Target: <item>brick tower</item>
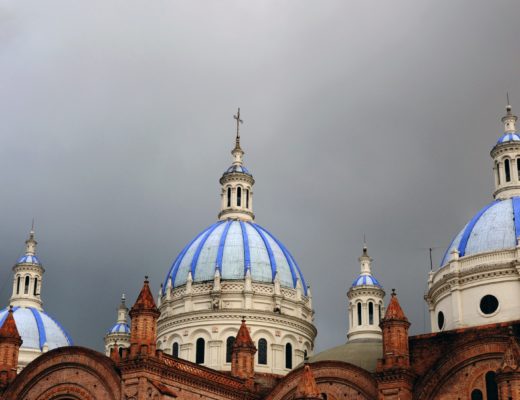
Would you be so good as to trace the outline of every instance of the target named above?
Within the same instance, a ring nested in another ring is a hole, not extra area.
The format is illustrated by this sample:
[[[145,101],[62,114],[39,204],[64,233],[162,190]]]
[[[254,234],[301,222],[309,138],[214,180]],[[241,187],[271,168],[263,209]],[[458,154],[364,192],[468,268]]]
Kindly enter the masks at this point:
[[[378,382],[379,399],[389,399],[412,400],[412,390],[413,374],[410,369],[409,349],[408,340],[408,331],[410,324],[401,307],[398,300],[394,289],[393,288],[390,302],[388,306],[384,317],[380,324],[383,335],[383,358],[378,361],[376,372],[376,378]]]
[[[498,389],[501,399],[508,399],[515,398],[515,394],[520,392],[520,347],[511,329],[510,333],[508,346],[504,354],[501,366],[496,373],[496,381],[498,385]]]
[[[12,305],[8,312],[8,314],[0,330],[0,388],[6,387],[15,377],[17,373],[19,349],[22,343],[22,340],[17,328],[13,315]]]
[[[136,357],[138,354],[151,356],[155,355],[157,335],[157,320],[160,313],[154,301],[149,285],[148,277],[146,277],[143,286],[135,303],[129,313],[131,320],[130,349],[130,357]]]
[[[248,380],[252,379],[254,375],[254,356],[257,350],[253,341],[252,340],[247,327],[245,323],[245,319],[242,319],[242,322],[234,342],[232,351],[231,374],[233,376]]]
[[[305,364],[301,378],[299,383],[295,391],[294,400],[322,400],[322,396],[317,385],[312,372],[310,368],[309,364]]]

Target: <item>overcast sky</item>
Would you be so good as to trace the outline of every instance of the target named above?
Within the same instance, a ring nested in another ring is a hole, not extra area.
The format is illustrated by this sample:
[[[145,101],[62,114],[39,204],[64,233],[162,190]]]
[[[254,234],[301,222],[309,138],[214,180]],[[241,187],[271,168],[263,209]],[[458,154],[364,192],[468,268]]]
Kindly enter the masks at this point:
[[[234,137],[233,115],[240,105],[243,118],[242,139],[246,164],[256,179],[254,204],[256,221],[267,228],[291,250],[313,291],[318,332],[317,351],[345,342],[347,322],[346,291],[357,273],[364,232],[374,261],[374,273],[388,293],[396,287],[401,304],[412,323],[413,334],[430,331],[423,298],[429,267],[428,247],[435,247],[434,258],[437,264],[450,240],[478,210],[492,199],[493,182],[490,150],[503,130],[500,118],[505,112],[507,90],[514,110],[520,112],[520,1],[267,1],[142,1],[120,0],[0,1],[0,303],[6,305],[11,294],[11,267],[22,253],[33,215],[36,221],[38,253],[46,269],[42,291],[45,309],[69,330],[76,344],[103,350],[103,334],[115,322],[120,293],[125,292],[132,305],[147,273],[156,293],[175,256],[196,234],[214,222],[220,206],[218,178],[230,164]]]

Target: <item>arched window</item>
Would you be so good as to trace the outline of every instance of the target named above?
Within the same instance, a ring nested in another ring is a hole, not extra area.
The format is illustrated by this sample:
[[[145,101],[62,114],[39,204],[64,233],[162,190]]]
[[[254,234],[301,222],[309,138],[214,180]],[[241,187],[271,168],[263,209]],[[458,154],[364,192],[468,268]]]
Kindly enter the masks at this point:
[[[258,364],[262,365],[266,365],[267,363],[267,340],[263,338],[261,338],[258,342]]]
[[[378,306],[378,322],[381,322],[382,318],[382,306],[383,308],[381,301]]]
[[[361,303],[357,303],[357,319],[358,325],[361,325],[362,323],[362,308]]]
[[[179,356],[179,344],[176,342],[174,342],[172,348],[172,356],[176,358],[180,357]]]
[[[227,338],[226,345],[226,363],[230,363],[232,360],[232,356],[233,346],[235,341],[235,337],[231,336]]]
[[[487,373],[486,373],[485,377],[486,385],[486,394],[487,400],[498,400],[498,389],[497,384],[495,380],[495,373],[491,371]]]
[[[205,341],[203,338],[199,338],[196,342],[196,363],[199,364],[203,364],[205,359]]]
[[[247,189],[245,190],[246,202],[246,208],[249,209],[249,189]],[[519,175],[520,177],[520,172]]]
[[[510,173],[510,163],[509,159],[506,159],[504,163],[505,173],[505,178],[506,182],[510,182],[511,178]]]
[[[123,354],[123,347],[119,347],[118,349],[119,357],[122,358]]]
[[[517,176],[520,181],[520,158],[517,158],[516,160],[517,172]]]
[[[482,392],[478,389],[474,389],[471,393],[471,400],[483,400],[483,396]]]
[[[24,294],[28,294],[29,292],[29,288],[30,280],[29,276],[26,276],[25,279]]]
[[[289,343],[287,343],[285,347],[285,368],[290,369],[292,369],[292,345]]]
[[[500,171],[500,165],[498,162],[496,165],[497,175],[497,180],[499,186],[501,184]]]
[[[19,294],[20,292],[21,277],[19,276],[18,275],[17,282],[17,288],[16,293]]]
[[[237,206],[240,207],[241,207],[242,188],[240,187],[238,187],[237,190]]]
[[[34,283],[33,293],[36,297],[37,293],[38,295],[37,290],[38,282],[38,278],[35,278]]]
[[[368,303],[369,317],[369,324],[372,325],[374,324],[374,307],[372,302],[370,302]]]
[[[229,186],[227,189],[227,207],[230,207],[231,205],[231,189]]]

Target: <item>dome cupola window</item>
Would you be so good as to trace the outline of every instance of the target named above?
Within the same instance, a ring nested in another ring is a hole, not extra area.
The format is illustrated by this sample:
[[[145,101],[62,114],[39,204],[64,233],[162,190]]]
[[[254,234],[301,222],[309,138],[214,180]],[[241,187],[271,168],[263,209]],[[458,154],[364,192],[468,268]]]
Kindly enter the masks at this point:
[[[174,358],[178,358],[179,356],[179,344],[178,342],[174,342],[172,348],[172,355]]]
[[[444,313],[441,311],[440,311],[437,316],[437,323],[439,330],[442,330],[444,328],[445,320]]]
[[[232,356],[233,346],[235,341],[235,337],[233,336],[229,336],[226,341],[226,363],[231,363],[232,361]]]
[[[267,340],[263,338],[261,338],[258,342],[258,364],[263,365],[267,365]]]
[[[196,342],[196,358],[195,362],[198,364],[204,364],[205,358],[205,341],[203,338],[199,338]]]
[[[292,345],[289,343],[287,343],[285,347],[285,368],[288,369],[292,369],[292,356],[293,358],[292,349]]]
[[[491,295],[487,295],[483,297],[482,298],[479,306],[481,312],[486,315],[490,315],[494,314],[497,310],[499,306],[499,302],[497,298],[495,296]]]

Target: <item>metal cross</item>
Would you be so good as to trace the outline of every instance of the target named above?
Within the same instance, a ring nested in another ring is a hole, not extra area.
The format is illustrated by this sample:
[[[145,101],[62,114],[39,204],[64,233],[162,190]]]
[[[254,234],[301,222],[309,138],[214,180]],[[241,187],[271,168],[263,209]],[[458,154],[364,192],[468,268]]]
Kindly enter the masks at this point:
[[[242,121],[244,120],[240,119],[240,108],[238,108],[238,110],[237,115],[234,115],[233,117],[237,122],[237,138],[241,137],[240,136],[239,131],[239,124],[244,122]]]

